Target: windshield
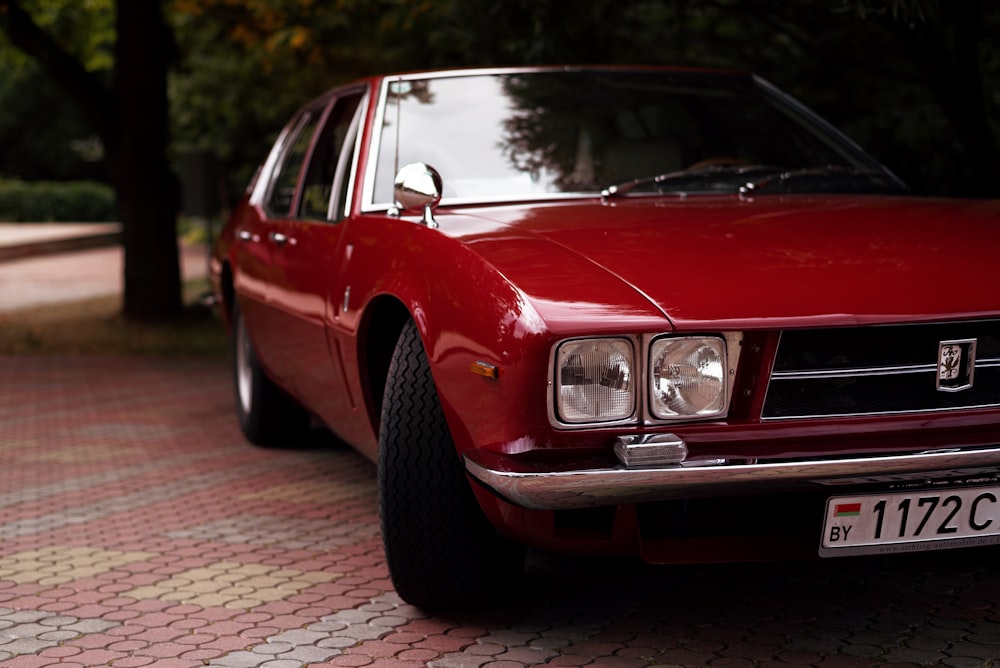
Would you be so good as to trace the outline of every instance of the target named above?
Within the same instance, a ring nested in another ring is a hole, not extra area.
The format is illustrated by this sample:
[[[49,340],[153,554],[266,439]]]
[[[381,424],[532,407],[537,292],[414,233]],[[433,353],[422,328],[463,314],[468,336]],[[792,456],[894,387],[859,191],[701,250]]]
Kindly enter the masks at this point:
[[[727,178],[722,189],[716,177],[725,170],[765,166],[771,171],[756,176],[817,169],[864,173],[880,170],[888,181],[893,177],[842,137],[747,76],[685,72],[622,71],[547,71],[528,73],[497,73],[395,80],[388,85],[378,147],[372,203],[391,204],[394,175],[399,167],[418,160],[434,167],[442,175],[444,200],[486,201],[606,191],[610,186],[683,171],[696,178],[673,180],[679,191],[735,191],[746,182]],[[630,183],[629,192],[664,192],[673,186],[660,180],[651,185]]]

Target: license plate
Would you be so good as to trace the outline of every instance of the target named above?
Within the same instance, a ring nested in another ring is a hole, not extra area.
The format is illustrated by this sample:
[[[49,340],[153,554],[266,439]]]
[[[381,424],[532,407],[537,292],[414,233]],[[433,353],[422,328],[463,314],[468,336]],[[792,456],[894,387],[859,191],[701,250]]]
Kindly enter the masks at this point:
[[[923,551],[1000,543],[1000,486],[903,492],[887,494],[834,497],[827,500],[823,532],[819,552],[822,557]]]

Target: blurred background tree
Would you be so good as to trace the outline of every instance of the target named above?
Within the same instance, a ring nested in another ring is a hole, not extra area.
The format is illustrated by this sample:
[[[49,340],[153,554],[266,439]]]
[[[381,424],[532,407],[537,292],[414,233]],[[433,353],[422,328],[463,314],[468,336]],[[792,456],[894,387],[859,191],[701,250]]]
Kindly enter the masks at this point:
[[[29,180],[63,180],[87,178],[106,178],[106,170],[102,168],[103,150],[79,107],[73,104],[55,79],[49,76],[38,60],[4,42],[0,34],[0,135],[0,176],[15,176]],[[39,5],[36,11],[37,22],[57,40],[74,51],[86,70],[106,79],[110,74],[113,65],[112,50],[114,34],[108,1],[83,13],[70,11],[68,3],[48,3]]]
[[[90,84],[125,106],[129,97],[156,97],[135,105],[169,105],[169,135],[151,134],[154,155],[208,154],[215,158],[228,199],[239,195],[285,120],[306,101],[334,85],[366,74],[433,67],[567,63],[638,63],[720,67],[754,71],[808,104],[859,142],[921,194],[1000,197],[1000,3],[988,0],[505,0],[161,0],[0,0],[0,23],[9,40],[0,42],[0,176],[66,178],[95,173],[94,157],[104,154],[104,165],[114,165],[108,132],[84,106],[65,103],[66,84],[53,85],[52,66],[16,53],[25,40],[10,12],[22,9],[38,30],[79,64]],[[125,32],[133,48],[161,54],[143,81],[134,81],[149,64],[121,65]],[[169,60],[170,72],[162,98],[149,91],[161,84],[158,68]],[[107,167],[102,173],[115,185],[120,200],[131,197]],[[125,225],[151,226],[149,219]]]
[[[114,189],[122,225],[124,253],[123,314],[132,320],[163,320],[180,316],[183,311],[176,225],[179,188],[168,158],[169,141],[167,85],[168,67],[175,52],[172,34],[159,2],[124,0],[0,0],[0,24],[11,45],[30,57],[76,107],[103,151],[107,177]],[[49,109],[34,110],[41,119],[48,116]]]

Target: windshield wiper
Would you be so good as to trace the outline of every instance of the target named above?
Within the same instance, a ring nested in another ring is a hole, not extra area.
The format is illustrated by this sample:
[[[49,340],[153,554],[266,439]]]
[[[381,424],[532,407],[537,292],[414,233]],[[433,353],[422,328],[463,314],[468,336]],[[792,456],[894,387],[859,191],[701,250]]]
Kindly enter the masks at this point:
[[[785,193],[814,193],[903,194],[908,192],[908,188],[891,174],[884,171],[843,166],[827,166],[788,170],[779,166],[761,164],[740,166],[716,166],[695,170],[682,170],[634,180],[610,186],[600,193],[604,199],[624,195],[637,189],[650,188],[659,193],[670,192],[718,192],[739,193],[743,195]]]
[[[714,166],[693,170],[685,170],[670,172],[650,177],[641,178],[609,186],[600,193],[606,199],[623,195],[640,188],[651,187],[657,192],[685,192],[689,191],[708,192],[736,192],[743,186],[783,172],[783,167],[771,165],[745,165],[733,166]]]
[[[785,171],[778,174],[766,175],[755,181],[749,181],[740,188],[740,193],[746,195],[772,193],[845,193],[868,194],[899,194],[908,192],[906,186],[890,174],[883,171],[839,166],[820,167]]]

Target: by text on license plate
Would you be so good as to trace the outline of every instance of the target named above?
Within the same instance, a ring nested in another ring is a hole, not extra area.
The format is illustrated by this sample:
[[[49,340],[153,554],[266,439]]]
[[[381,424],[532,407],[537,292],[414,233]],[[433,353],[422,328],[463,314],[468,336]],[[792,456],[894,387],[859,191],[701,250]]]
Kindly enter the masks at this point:
[[[979,487],[911,491],[880,494],[834,497],[827,500],[823,531],[819,553],[823,557],[919,551],[1000,543],[1000,487]]]

